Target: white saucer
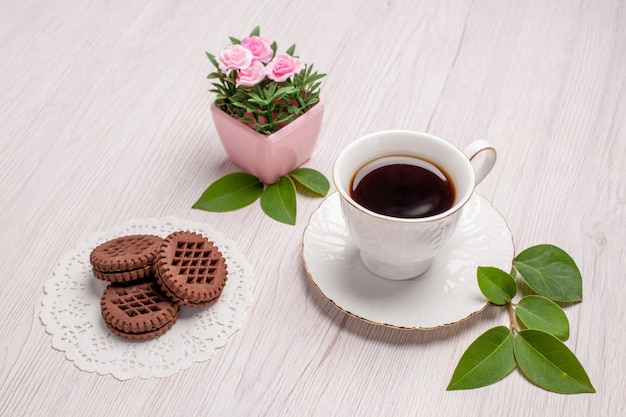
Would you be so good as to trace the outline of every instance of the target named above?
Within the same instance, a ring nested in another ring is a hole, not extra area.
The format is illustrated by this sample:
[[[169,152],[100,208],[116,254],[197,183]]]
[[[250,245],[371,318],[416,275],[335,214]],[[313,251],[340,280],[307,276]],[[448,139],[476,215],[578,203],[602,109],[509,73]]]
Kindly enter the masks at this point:
[[[335,193],[326,198],[312,216],[303,236],[303,255],[305,267],[310,278],[325,297],[343,311],[371,323],[405,329],[429,329],[458,323],[483,309],[488,303],[478,288],[476,270],[478,266],[494,266],[509,272],[514,254],[514,247],[511,233],[502,215],[483,197],[474,195],[466,205],[454,235],[434,261],[428,271],[419,277],[404,281],[395,281],[378,277],[365,268],[360,259],[359,252],[349,235],[341,213],[339,193]]]

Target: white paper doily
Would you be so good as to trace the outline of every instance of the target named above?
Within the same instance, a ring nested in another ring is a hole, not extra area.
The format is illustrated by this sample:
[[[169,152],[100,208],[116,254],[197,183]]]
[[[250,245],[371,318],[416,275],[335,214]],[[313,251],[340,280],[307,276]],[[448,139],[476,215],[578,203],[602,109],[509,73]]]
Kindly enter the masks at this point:
[[[52,346],[60,351],[81,370],[111,375],[122,380],[133,378],[167,377],[198,362],[209,360],[216,349],[225,345],[227,341],[243,324],[247,310],[253,300],[253,287],[252,268],[237,250],[234,242],[205,224],[181,220],[171,217],[160,219],[143,219],[131,220],[108,231],[95,233],[86,241],[61,257],[51,276],[44,285],[44,295],[40,317],[48,333],[52,335]],[[217,244],[226,261],[228,270],[227,283],[219,299],[213,304],[203,308],[181,307],[179,318],[171,329],[157,339],[135,342],[125,340],[113,334],[107,329],[101,315],[100,298],[108,283],[94,278],[89,260],[89,253],[99,244],[120,236],[134,234],[152,234],[164,237],[177,230],[188,230],[200,233]]]

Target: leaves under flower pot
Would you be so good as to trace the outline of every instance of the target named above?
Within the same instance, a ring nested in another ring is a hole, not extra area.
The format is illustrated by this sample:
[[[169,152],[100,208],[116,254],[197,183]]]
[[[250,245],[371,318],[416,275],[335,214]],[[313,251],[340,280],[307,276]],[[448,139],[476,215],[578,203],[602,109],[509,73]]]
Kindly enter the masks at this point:
[[[324,175],[317,171],[309,168],[299,168],[289,173],[289,176],[296,182],[303,186],[310,191],[321,196],[325,196],[329,190],[330,186],[329,182]]]
[[[282,176],[278,182],[267,186],[261,195],[261,206],[264,212],[270,217],[278,221],[288,224],[295,225],[296,219],[296,191],[295,186],[290,178],[286,176]]]
[[[309,168],[299,168],[282,177],[277,183],[265,186],[256,176],[243,172],[229,174],[212,183],[192,207],[206,211],[221,212],[236,210],[248,206],[260,197],[262,210],[270,217],[280,222],[292,225],[296,223],[296,189],[294,181],[310,192],[310,195],[322,197],[326,195],[330,186],[328,181],[324,175],[317,171]]]
[[[259,198],[264,189],[263,184],[258,178],[250,174],[242,172],[236,172],[225,176],[212,183],[204,192],[198,200],[192,207],[198,209],[209,211],[221,212],[237,210],[251,204]]]

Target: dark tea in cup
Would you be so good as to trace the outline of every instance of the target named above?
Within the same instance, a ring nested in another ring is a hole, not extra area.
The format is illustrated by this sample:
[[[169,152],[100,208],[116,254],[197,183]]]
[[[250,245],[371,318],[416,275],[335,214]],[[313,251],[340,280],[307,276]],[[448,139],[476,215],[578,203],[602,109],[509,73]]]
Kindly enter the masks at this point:
[[[455,204],[455,186],[448,174],[433,163],[412,156],[389,156],[374,160],[358,170],[352,179],[350,193],[355,202],[368,209],[379,214],[399,218],[423,218],[437,215],[450,209]]]

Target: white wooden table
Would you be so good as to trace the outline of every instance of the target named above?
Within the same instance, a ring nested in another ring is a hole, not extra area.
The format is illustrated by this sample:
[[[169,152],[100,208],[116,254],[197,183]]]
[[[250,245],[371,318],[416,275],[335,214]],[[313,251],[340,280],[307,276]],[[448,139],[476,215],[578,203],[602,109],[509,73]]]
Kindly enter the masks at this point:
[[[626,411],[625,332],[626,206],[626,5],[622,0],[330,1],[80,1],[4,0],[0,5],[0,359],[0,415],[5,416],[352,416],[498,416],[623,416]],[[583,274],[584,302],[565,308],[573,329],[567,344],[583,363],[598,393],[570,396],[548,393],[527,382],[518,371],[486,389],[452,392],[444,390],[462,351],[482,332],[509,319],[494,306],[457,325],[429,331],[403,331],[369,324],[342,312],[325,299],[309,281],[301,259],[302,233],[321,199],[299,197],[296,227],[280,224],[263,215],[258,204],[233,213],[208,213],[190,208],[210,182],[237,169],[222,151],[211,119],[207,51],[215,53],[228,44],[228,35],[243,37],[258,23],[263,34],[285,48],[294,42],[301,57],[328,74],[321,91],[327,106],[321,136],[312,159],[306,165],[330,176],[334,158],[346,144],[365,133],[391,128],[427,131],[462,147],[476,138],[486,138],[499,148],[496,170],[477,188],[506,218],[518,250],[543,242],[562,246],[577,262]],[[133,219],[167,216],[207,223],[235,241],[254,269],[255,299],[242,328],[212,358],[166,378],[124,381],[80,370],[55,349],[39,318],[44,284],[61,256],[93,233]]]

